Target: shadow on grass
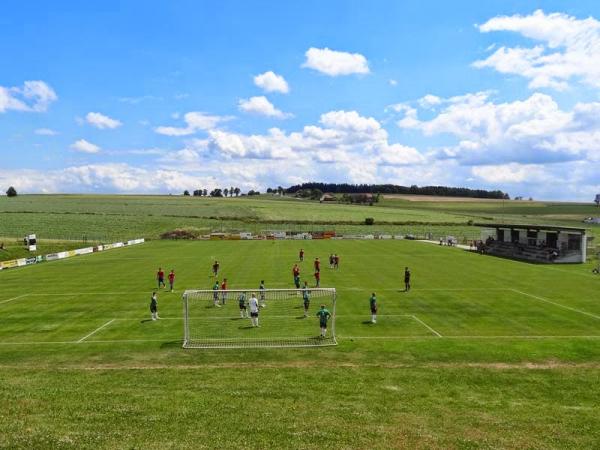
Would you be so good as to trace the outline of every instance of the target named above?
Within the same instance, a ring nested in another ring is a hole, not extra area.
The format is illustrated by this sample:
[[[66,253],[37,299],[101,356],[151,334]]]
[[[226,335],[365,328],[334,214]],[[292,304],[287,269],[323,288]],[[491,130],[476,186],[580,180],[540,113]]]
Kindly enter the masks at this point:
[[[369,320],[365,320],[367,321],[363,321],[362,324],[365,325],[373,325],[373,322]]]
[[[168,341],[161,344],[160,347],[161,348],[169,349],[170,348],[181,348],[183,344],[183,341],[179,340],[174,340],[176,341]]]

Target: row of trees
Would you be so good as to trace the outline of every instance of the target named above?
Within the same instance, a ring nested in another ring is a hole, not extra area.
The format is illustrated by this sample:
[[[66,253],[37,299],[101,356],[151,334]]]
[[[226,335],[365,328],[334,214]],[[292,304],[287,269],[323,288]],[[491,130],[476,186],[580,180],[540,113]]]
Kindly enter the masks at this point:
[[[350,194],[355,193],[405,194],[422,195],[431,195],[453,197],[488,198],[499,199],[510,199],[509,195],[499,190],[489,191],[488,190],[441,186],[427,186],[421,187],[414,185],[409,187],[390,184],[357,184],[310,182],[292,186],[284,190],[286,193],[293,194],[302,190],[313,190],[317,189],[323,192],[340,193],[346,193]]]
[[[193,196],[200,197],[204,196],[204,197],[208,196],[213,197],[232,197],[235,195],[237,198],[240,194],[242,190],[238,187],[231,187],[229,188],[223,188],[225,189],[216,188],[210,191],[210,192],[206,189],[198,189],[193,191]],[[190,192],[186,189],[183,194],[185,196],[190,196]]]
[[[17,196],[17,192],[15,188],[12,186],[11,186],[7,189],[6,194],[9,197],[13,197]]]

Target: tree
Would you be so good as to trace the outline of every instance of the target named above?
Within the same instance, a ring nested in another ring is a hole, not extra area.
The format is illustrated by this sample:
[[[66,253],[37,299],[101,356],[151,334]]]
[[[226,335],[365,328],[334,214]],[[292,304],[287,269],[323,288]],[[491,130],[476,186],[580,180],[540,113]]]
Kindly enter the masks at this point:
[[[241,191],[239,187],[235,187],[234,190],[235,196],[238,197]]]
[[[277,192],[281,197],[283,194],[284,190],[282,186],[278,186],[277,188]]]
[[[230,197],[233,197],[234,193],[234,187],[230,187],[229,191]]]
[[[7,189],[6,194],[9,197],[15,197],[17,196],[17,192],[15,188],[12,186],[11,186]]]
[[[225,197],[227,197],[229,192],[228,188],[225,188],[223,191]]]
[[[183,195],[186,196],[190,196],[190,194],[188,190],[184,190]]]
[[[274,192],[273,191],[272,188],[268,187],[270,188],[267,188],[266,193],[270,194]]]
[[[208,191],[207,189],[203,189],[203,196],[206,196],[204,197],[208,196]]]
[[[596,195],[594,202],[596,203],[597,207],[600,207],[600,193]]]
[[[210,196],[213,197],[223,197],[222,190],[218,188],[214,188],[210,193]]]

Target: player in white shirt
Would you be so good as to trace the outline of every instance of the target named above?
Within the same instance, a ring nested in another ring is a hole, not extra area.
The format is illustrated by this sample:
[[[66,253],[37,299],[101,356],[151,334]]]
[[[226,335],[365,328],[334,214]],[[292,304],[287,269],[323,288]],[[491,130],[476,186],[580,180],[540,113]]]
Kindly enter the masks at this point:
[[[248,304],[250,311],[250,316],[253,328],[254,327],[259,327],[259,303],[255,293],[252,293],[250,300],[249,300]]]

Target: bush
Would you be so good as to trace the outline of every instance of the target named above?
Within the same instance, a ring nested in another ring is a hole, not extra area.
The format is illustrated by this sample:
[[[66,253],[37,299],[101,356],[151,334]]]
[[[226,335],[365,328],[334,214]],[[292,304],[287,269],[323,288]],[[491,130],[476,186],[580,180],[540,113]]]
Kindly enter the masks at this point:
[[[365,225],[373,225],[374,223],[374,218],[370,217],[369,217],[365,219]]]
[[[6,195],[9,197],[15,197],[17,196],[17,192],[15,188],[12,186],[10,186],[6,192]]]
[[[160,235],[161,239],[175,239],[173,240],[182,239],[192,240],[197,239],[202,235],[201,230],[196,228],[191,227],[189,228],[180,228],[170,231],[165,232]]]

